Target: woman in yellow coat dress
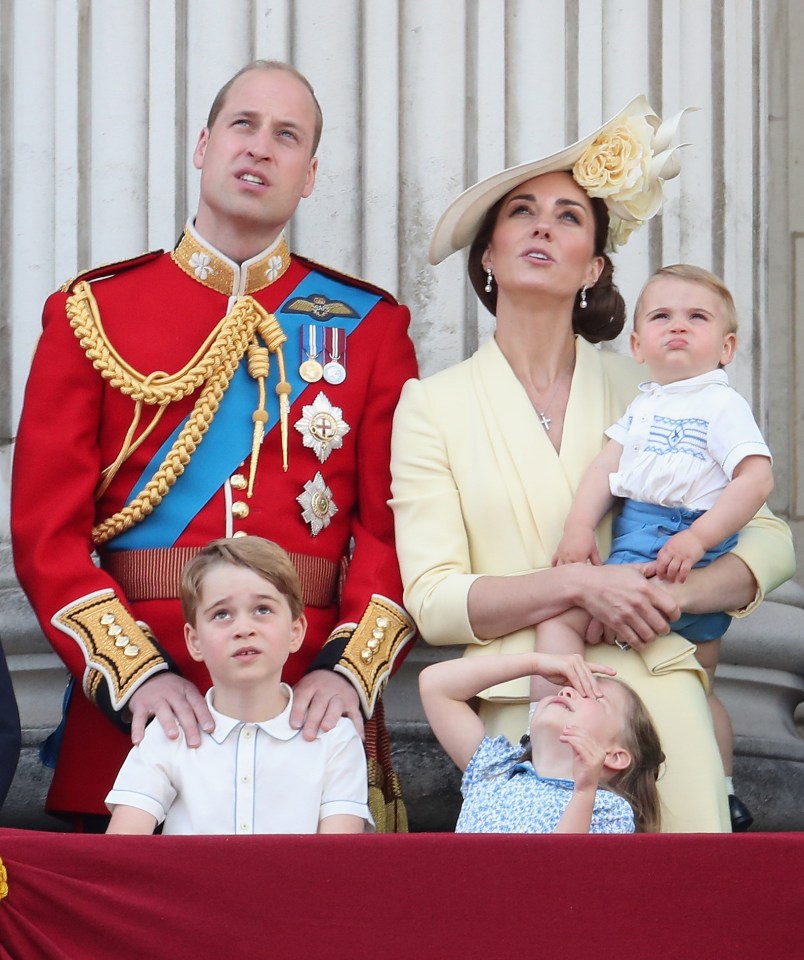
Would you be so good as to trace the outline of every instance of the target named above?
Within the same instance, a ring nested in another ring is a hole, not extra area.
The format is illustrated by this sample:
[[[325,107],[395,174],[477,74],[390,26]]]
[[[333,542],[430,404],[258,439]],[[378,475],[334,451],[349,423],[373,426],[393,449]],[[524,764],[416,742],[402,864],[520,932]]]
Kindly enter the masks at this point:
[[[666,627],[681,611],[733,610],[737,616],[748,614],[769,590],[793,574],[794,562],[789,529],[765,509],[742,533],[735,550],[673,588],[644,576],[642,568],[580,565],[550,566],[572,498],[583,471],[605,442],[604,430],[621,416],[642,378],[634,361],[591,345],[615,338],[624,326],[625,312],[607,253],[660,208],[662,182],[679,172],[670,142],[677,122],[661,125],[642,96],[594,134],[552,156],[507,170],[470,188],[449,206],[436,227],[429,255],[433,264],[469,245],[469,276],[482,302],[496,317],[496,333],[471,358],[424,380],[407,382],[395,416],[392,446],[392,504],[407,607],[427,643],[466,645],[465,655],[532,650],[534,624],[572,606],[583,606],[619,645],[596,645],[593,659],[611,664],[643,697],[656,722],[668,761],[659,782],[664,831],[728,831],[729,822],[724,779],[705,695],[705,676],[694,658],[694,647]],[[479,708],[489,735],[504,733],[515,743],[527,728],[528,684],[526,679],[484,691]],[[599,550],[604,557],[610,547],[610,522],[599,528]]]

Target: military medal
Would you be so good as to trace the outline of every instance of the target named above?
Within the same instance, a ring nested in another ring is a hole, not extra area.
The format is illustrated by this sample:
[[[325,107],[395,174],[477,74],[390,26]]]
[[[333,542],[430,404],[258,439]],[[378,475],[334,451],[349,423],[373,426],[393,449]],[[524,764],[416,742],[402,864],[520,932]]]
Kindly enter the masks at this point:
[[[323,375],[323,368],[317,357],[321,349],[318,342],[318,328],[314,325],[310,324],[302,326],[300,330],[302,354],[308,358],[300,363],[299,374],[303,380],[309,383],[319,382]]]
[[[340,384],[346,379],[346,370],[343,361],[345,357],[345,332],[339,328],[333,327],[325,329],[325,350],[329,358],[323,369],[323,377],[331,386]]]
[[[338,509],[332,498],[332,492],[323,479],[321,473],[317,472],[313,480],[305,483],[303,492],[296,498],[302,509],[302,517],[310,526],[312,535],[317,536],[320,531],[328,526],[332,517]]]
[[[302,418],[295,424],[295,429],[302,434],[304,446],[313,450],[321,464],[327,459],[332,451],[342,447],[344,435],[350,431],[349,425],[344,421],[341,408],[332,405],[324,393],[320,392],[312,404],[302,406]]]

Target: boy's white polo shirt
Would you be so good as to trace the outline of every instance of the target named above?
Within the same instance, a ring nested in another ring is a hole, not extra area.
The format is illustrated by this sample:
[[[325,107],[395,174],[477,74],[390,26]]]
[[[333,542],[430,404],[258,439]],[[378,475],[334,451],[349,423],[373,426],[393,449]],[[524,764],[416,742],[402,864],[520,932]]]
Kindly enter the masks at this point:
[[[164,823],[163,834],[231,834],[316,833],[321,819],[336,814],[352,814],[372,823],[367,804],[367,772],[364,748],[351,719],[342,717],[331,731],[319,733],[315,741],[308,741],[288,723],[293,701],[291,687],[281,684],[289,699],[286,709],[276,717],[260,723],[246,723],[223,715],[213,707],[214,687],[207,692],[206,700],[216,724],[212,734],[203,733],[200,747],[188,748],[182,733],[177,741],[168,739],[157,720],[147,727],[143,741],[131,749],[105,802],[110,809],[119,804],[143,809]]]

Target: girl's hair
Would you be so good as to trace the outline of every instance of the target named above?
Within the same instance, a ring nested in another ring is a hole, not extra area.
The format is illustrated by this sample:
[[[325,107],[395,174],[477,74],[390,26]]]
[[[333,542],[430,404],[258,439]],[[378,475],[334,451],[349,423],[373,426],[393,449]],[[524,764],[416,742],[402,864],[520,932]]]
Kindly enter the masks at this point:
[[[624,746],[631,752],[632,762],[628,768],[616,772],[607,785],[610,789],[624,797],[632,806],[634,813],[636,832],[659,832],[661,819],[660,802],[656,785],[665,758],[656,729],[645,705],[637,693],[626,684],[615,680],[629,693],[629,707],[623,730],[625,741]]]
[[[662,277],[671,277],[702,285],[720,297],[723,305],[726,322],[727,332],[736,334],[738,326],[737,313],[731,292],[720,278],[706,269],[690,264],[672,264],[659,268],[648,280],[643,287],[637,300],[634,313],[634,327],[640,312],[642,298],[646,290],[653,281]]]
[[[240,538],[222,538],[211,542],[194,556],[185,566],[182,573],[180,587],[180,597],[185,622],[194,626],[203,585],[212,568],[224,564],[249,569],[274,586],[287,600],[293,620],[298,619],[304,611],[299,577],[287,553],[274,542],[255,536],[245,536]]]
[[[603,258],[603,268],[596,283],[587,289],[587,308],[580,309],[580,291],[578,292],[573,310],[573,330],[589,342],[596,343],[615,339],[623,329],[626,318],[625,302],[613,280],[613,265],[605,251],[609,227],[609,214],[605,202],[600,198],[589,198],[595,222],[594,239],[594,255]],[[486,292],[486,272],[482,265],[482,258],[491,240],[499,212],[508,194],[489,209],[470,247],[468,262],[468,274],[474,290],[485,307],[496,317],[497,285],[493,282],[491,292]]]
[[[665,760],[657,732],[645,705],[636,692],[626,684],[612,677],[605,678],[617,683],[628,693],[628,709],[622,732],[625,746],[633,759],[628,768],[617,772],[601,787],[612,791],[623,797],[631,805],[634,815],[636,833],[659,832],[661,820],[660,802],[656,784]],[[520,741],[524,751],[516,762],[533,759],[530,738],[527,734]]]

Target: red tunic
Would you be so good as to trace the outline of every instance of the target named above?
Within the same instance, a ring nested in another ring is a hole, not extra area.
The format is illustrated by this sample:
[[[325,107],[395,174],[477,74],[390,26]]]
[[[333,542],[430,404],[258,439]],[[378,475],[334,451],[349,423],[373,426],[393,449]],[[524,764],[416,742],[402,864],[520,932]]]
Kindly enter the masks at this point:
[[[222,476],[208,501],[198,506],[172,548],[199,548],[215,538],[245,532],[278,541],[302,566],[302,587],[318,594],[306,610],[310,626],[302,649],[290,658],[284,678],[292,684],[313,664],[339,668],[356,686],[369,713],[396,658],[413,637],[412,624],[401,609],[402,591],[394,548],[390,493],[389,451],[392,417],[403,382],[417,374],[414,350],[407,333],[410,313],[385,293],[287,254],[284,244],[238,268],[189,232],[173,254],[161,254],[88,275],[106,339],[123,362],[140,374],[180,371],[232,307],[231,293],[248,294],[276,317],[289,338],[282,349],[289,374],[302,362],[300,325],[339,326],[339,311],[351,310],[350,297],[368,294],[376,301],[348,335],[344,382],[302,384],[290,397],[287,472],[283,468],[276,396],[268,396],[269,430],[261,447],[252,498],[241,488],[249,474],[250,456],[233,473]],[[123,728],[125,702],[144,679],[172,665],[204,691],[210,684],[205,669],[187,656],[180,605],[175,595],[154,599],[136,571],[127,592],[113,574],[131,551],[112,551],[115,541],[99,548],[101,567],[92,562],[92,528],[123,507],[150,476],[145,469],[169,435],[187,419],[200,390],[169,404],[154,431],[121,467],[99,499],[94,499],[102,470],[116,459],[132,420],[134,402],[96,369],[65,316],[73,285],[46,301],[41,337],[29,376],[15,454],[12,494],[12,533],[16,571],[48,638],[76,680],[60,756],[48,800],[49,810],[105,813],[104,798],[131,743]],[[321,392],[349,428],[322,463],[295,425]],[[299,312],[282,312],[303,280],[311,277],[342,284],[338,300],[310,315],[303,296]],[[320,472],[334,506],[327,524],[315,535],[297,499]],[[364,643],[377,619],[386,624],[390,615],[393,635],[379,673]],[[99,625],[117,618],[132,635],[125,656]],[[127,610],[153,632],[134,635],[124,619]],[[107,609],[107,620],[92,619],[95,602]],[[138,436],[156,408],[144,407]],[[137,668],[121,680],[114,664]],[[159,527],[159,505],[148,522]],[[242,412],[251,424],[252,406]]]

